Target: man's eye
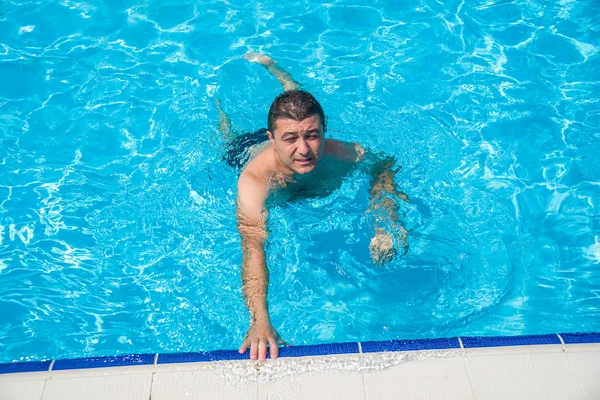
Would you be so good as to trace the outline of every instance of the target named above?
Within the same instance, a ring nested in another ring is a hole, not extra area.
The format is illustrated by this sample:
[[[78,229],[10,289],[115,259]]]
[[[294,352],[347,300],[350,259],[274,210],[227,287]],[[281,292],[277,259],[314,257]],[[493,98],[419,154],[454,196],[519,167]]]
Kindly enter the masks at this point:
[[[318,139],[319,137],[319,135],[315,135],[317,134],[313,135],[309,135],[308,138],[312,140]]]
[[[288,138],[284,140],[284,141],[288,143],[292,143],[297,139],[293,138]]]

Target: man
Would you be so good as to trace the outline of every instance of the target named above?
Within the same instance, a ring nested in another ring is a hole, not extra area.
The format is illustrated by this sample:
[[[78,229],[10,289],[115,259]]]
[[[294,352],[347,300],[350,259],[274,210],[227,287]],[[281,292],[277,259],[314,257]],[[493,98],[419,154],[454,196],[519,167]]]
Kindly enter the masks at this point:
[[[285,92],[276,98],[269,110],[268,119],[267,141],[263,143],[261,132],[243,135],[241,139],[250,149],[249,159],[239,176],[237,205],[238,227],[241,237],[243,255],[242,268],[243,294],[251,315],[251,324],[239,352],[244,353],[250,346],[250,359],[265,360],[268,348],[273,359],[278,358],[278,346],[282,342],[271,323],[267,303],[267,291],[269,274],[266,262],[264,244],[267,237],[266,222],[267,211],[265,206],[267,198],[274,193],[289,198],[300,192],[306,195],[316,195],[334,187],[339,187],[343,175],[354,168],[362,161],[376,156],[367,153],[360,145],[325,138],[326,120],[322,107],[310,93],[296,89],[298,85],[286,72],[281,70],[270,57],[250,52],[245,57],[248,61],[260,63],[282,83]],[[407,200],[405,195],[396,191],[394,185],[393,159],[378,160],[374,164],[370,210],[385,214],[396,228],[395,232],[386,232],[380,225],[375,227],[375,236],[369,245],[373,262],[380,264],[387,262],[395,253],[394,237],[399,238],[406,250],[406,232],[397,219],[396,204],[389,195]],[[216,102],[220,113],[221,129],[226,137],[231,137],[229,120]],[[235,145],[225,158],[232,165],[244,164],[235,158],[241,151]]]

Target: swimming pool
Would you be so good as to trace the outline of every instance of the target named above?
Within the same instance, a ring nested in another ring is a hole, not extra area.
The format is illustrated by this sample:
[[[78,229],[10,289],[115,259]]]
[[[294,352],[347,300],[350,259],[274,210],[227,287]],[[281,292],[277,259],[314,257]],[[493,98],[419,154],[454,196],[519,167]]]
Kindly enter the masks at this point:
[[[271,277],[269,300],[273,325],[287,342],[298,345],[338,342],[482,335],[519,335],[600,330],[600,168],[596,160],[600,150],[598,87],[600,27],[594,20],[600,9],[594,1],[529,2],[386,2],[346,1],[338,3],[214,2],[203,4],[181,1],[60,1],[0,4],[0,362],[140,353],[162,353],[237,348],[247,329],[248,315],[241,297],[239,271],[241,252],[234,216],[237,172],[222,163],[223,146],[214,99],[218,98],[239,133],[264,128],[268,106],[282,88],[263,68],[242,59],[247,51],[266,52],[319,99],[328,115],[330,136],[395,156],[403,169],[395,178],[412,202],[403,206],[404,223],[409,231],[410,252],[381,268],[370,263],[368,245],[374,231],[367,210],[369,177],[358,172],[330,196],[282,205],[271,210],[268,255]]]

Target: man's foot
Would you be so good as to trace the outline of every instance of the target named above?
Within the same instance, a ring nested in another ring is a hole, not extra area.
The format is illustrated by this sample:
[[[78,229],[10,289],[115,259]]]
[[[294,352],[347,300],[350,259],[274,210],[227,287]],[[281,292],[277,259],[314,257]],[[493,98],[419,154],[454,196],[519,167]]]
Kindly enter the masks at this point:
[[[273,66],[274,62],[272,58],[266,55],[254,52],[249,52],[244,55],[244,57],[247,61],[260,64],[266,67]]]
[[[275,61],[270,57],[266,55],[254,52],[249,52],[244,55],[244,57],[246,60],[253,63],[257,63],[263,65],[269,72],[275,76],[282,85],[285,91],[297,89],[300,85],[292,79],[291,75],[277,66]]]

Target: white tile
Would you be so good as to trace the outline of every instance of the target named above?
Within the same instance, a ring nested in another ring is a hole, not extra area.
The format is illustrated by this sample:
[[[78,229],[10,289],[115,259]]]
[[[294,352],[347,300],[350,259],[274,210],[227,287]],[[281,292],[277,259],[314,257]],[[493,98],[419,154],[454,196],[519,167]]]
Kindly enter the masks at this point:
[[[93,376],[88,374],[96,371],[87,370],[86,376],[76,375],[79,371],[58,371],[62,377],[57,377],[55,373],[47,382],[43,397],[43,400],[105,400],[148,400],[150,395],[152,376],[152,372],[140,373],[132,373],[101,375]]]
[[[89,368],[66,370],[51,370],[50,375],[51,379],[61,379],[71,377],[85,377],[108,376],[119,376],[137,374],[152,374],[154,367],[153,365],[144,365],[140,366],[123,366],[115,367],[93,368]]]
[[[447,358],[434,358],[430,359],[406,361],[385,370],[373,372],[365,372],[364,377],[367,399],[425,399],[429,400],[448,399],[465,400],[474,399],[467,371],[461,356]]]
[[[514,400],[545,400],[584,399],[583,395],[568,364],[567,354],[563,352],[555,353],[534,351],[523,354],[471,355],[464,358],[467,366],[476,398],[488,400],[496,399],[501,400],[509,399]]]
[[[258,393],[258,399],[312,399],[317,400],[321,399],[325,400],[334,399],[357,400],[366,400],[364,390],[362,374],[358,372],[350,372],[338,373],[329,371],[319,372],[314,371],[295,375],[289,375],[273,382],[259,382]]]
[[[567,354],[571,368],[574,373],[579,384],[587,399],[591,400],[600,399],[600,351],[586,353],[580,352]]]
[[[501,346],[495,347],[473,348],[464,349],[466,356],[479,356],[488,355],[492,356],[501,355],[531,354],[548,353],[563,353],[563,347],[561,343],[556,345],[542,345],[520,346]]]
[[[196,362],[192,363],[177,363],[161,364],[157,364],[155,368],[155,372],[170,372],[187,371],[210,370],[214,369],[213,363],[207,362]]]
[[[43,391],[45,380],[22,380],[20,381],[0,381],[0,400],[41,400]]]
[[[363,380],[360,371],[363,364],[361,354],[340,354],[327,356],[286,357],[275,360],[267,360],[259,366],[258,387],[259,399],[350,399],[365,400]]]
[[[592,343],[588,344],[569,344],[565,345],[565,349],[567,353],[584,352],[600,352],[600,343]]]
[[[32,372],[14,373],[0,374],[0,383],[7,382],[19,381],[28,380],[44,380],[48,378],[50,374],[46,371],[42,372]]]
[[[257,399],[257,386],[255,377],[246,382],[244,379],[236,379],[234,374],[231,379],[226,379],[218,370],[201,367],[195,370],[180,370],[173,372],[156,371],[153,379],[151,400],[160,400],[221,399],[225,400],[246,399]]]

